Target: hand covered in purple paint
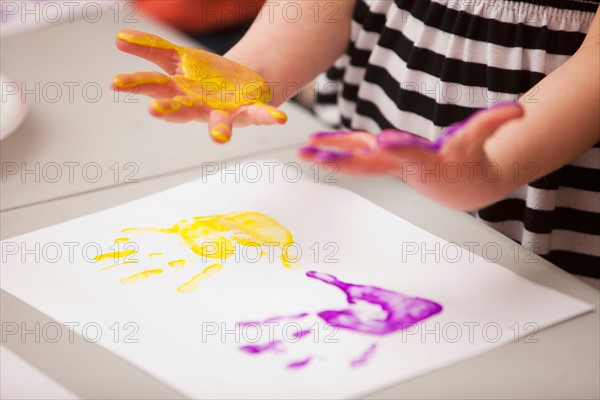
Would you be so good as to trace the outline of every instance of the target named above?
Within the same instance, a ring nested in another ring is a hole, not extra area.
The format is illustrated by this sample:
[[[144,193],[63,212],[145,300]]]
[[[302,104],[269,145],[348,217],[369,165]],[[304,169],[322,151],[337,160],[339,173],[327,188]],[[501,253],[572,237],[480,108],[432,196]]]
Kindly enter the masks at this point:
[[[323,163],[335,163],[341,172],[352,175],[373,175],[392,174],[399,177],[419,191],[451,207],[466,209],[476,208],[463,205],[470,204],[468,199],[462,196],[471,196],[473,190],[487,174],[492,175],[494,171],[487,171],[492,163],[486,152],[485,145],[500,126],[523,115],[523,110],[518,103],[500,103],[490,108],[478,111],[465,120],[451,126],[434,142],[407,132],[392,130],[385,130],[376,135],[365,131],[345,131],[316,133],[309,138],[308,145],[300,148],[298,154],[301,159]]]

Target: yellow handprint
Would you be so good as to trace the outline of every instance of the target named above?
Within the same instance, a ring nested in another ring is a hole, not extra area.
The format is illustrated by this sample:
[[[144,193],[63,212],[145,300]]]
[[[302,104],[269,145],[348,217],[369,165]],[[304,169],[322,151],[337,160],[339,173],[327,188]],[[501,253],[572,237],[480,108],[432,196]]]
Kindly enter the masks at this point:
[[[182,293],[192,292],[198,288],[201,281],[209,278],[222,269],[225,263],[230,259],[235,263],[247,258],[254,262],[269,254],[269,261],[273,261],[271,251],[278,247],[280,253],[280,262],[282,266],[292,269],[300,268],[299,257],[287,251],[296,244],[290,231],[274,219],[262,213],[247,211],[194,217],[190,220],[182,220],[167,228],[125,228],[120,231],[133,234],[154,233],[176,235],[194,253],[202,258],[178,259],[164,262],[145,260],[140,263],[144,269],[134,274],[121,278],[120,282],[126,284],[135,284],[164,273],[166,269],[171,272],[197,267],[198,263],[204,263],[209,259],[221,261],[204,267],[185,282],[179,285],[177,290]],[[97,255],[94,260],[102,263],[110,261],[116,263],[100,267],[98,271],[119,270],[132,264],[138,264],[139,260],[130,258],[140,254],[137,249],[126,249],[133,244],[128,237],[116,238],[114,243],[125,243],[125,249]],[[150,252],[147,259],[164,256],[163,252]],[[148,269],[148,264],[153,265],[153,269]],[[256,250],[247,254],[248,249]]]

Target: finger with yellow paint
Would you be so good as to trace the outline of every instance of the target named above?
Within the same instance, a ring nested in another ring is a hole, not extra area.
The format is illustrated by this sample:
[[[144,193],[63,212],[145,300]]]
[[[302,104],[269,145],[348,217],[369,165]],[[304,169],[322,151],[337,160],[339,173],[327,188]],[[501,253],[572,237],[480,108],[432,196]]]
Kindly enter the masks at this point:
[[[225,143],[229,141],[231,137],[232,131],[232,118],[230,113],[226,111],[220,110],[215,110],[210,113],[209,118],[208,124],[209,128],[209,132],[211,139],[217,143]]]
[[[157,36],[143,32],[132,30],[122,30],[117,33],[116,44],[117,48],[122,51],[145,59],[154,63],[160,67],[166,72],[171,75],[181,73],[179,66],[181,61],[178,54],[175,50],[177,46],[174,45]],[[164,41],[169,45],[163,46],[158,45]]]
[[[170,98],[175,96],[184,94],[175,81],[169,76],[159,72],[136,72],[138,73],[116,75],[112,81],[112,89],[118,91],[144,95],[156,98]]]
[[[148,109],[151,115],[169,122],[178,123],[185,123],[191,121],[207,122],[208,116],[212,110],[210,107],[204,104],[194,102],[185,96],[174,96],[176,97],[161,99],[156,99],[151,102]]]
[[[158,36],[138,31],[124,30],[117,34],[117,47],[124,52],[144,58],[163,68],[170,76],[156,72],[143,72],[119,75],[113,78],[113,89],[143,94],[153,97],[149,110],[152,115],[171,122],[182,122],[195,121],[208,122],[210,136],[216,143],[226,143],[231,139],[232,126],[283,124],[288,120],[285,113],[267,104],[272,96],[271,90],[264,78],[249,68],[220,56],[200,49],[177,46]]]

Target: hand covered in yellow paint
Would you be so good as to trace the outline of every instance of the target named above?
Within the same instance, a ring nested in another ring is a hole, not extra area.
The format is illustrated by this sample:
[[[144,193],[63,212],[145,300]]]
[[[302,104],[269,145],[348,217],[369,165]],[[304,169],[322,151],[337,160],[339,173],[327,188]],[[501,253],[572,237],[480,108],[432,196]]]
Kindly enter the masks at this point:
[[[172,122],[181,122],[197,121],[208,122],[210,136],[216,143],[225,143],[230,139],[233,126],[281,124],[286,122],[287,116],[278,109],[266,104],[271,98],[270,88],[262,77],[247,67],[215,54],[199,49],[177,46],[155,35],[131,30],[124,30],[117,33],[116,46],[124,52],[144,58],[158,65],[169,75],[158,72],[139,72],[114,76],[112,86],[114,90],[148,95],[154,99],[150,104],[149,111],[153,116]]]

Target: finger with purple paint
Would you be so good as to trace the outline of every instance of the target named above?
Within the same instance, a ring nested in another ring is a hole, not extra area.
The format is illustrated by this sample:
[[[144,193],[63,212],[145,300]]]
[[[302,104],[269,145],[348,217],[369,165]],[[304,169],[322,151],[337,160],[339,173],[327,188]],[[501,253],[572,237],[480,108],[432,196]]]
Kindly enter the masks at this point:
[[[477,111],[468,118],[448,128],[433,142],[408,132],[396,130],[385,130],[377,135],[362,131],[326,132],[315,134],[309,140],[309,145],[299,149],[298,154],[300,158],[308,161],[334,163],[341,173],[353,175],[376,175],[391,174],[400,178],[418,191],[450,207],[468,210],[488,205],[498,197],[496,191],[505,190],[484,180],[487,166],[497,161],[489,158],[487,146],[497,130],[508,122],[523,115],[523,110],[519,103],[501,103],[487,109]],[[448,166],[454,173],[451,179],[442,179],[437,171],[445,171]],[[489,186],[489,190],[479,190],[483,186]]]

